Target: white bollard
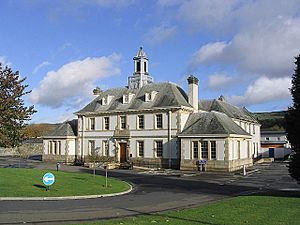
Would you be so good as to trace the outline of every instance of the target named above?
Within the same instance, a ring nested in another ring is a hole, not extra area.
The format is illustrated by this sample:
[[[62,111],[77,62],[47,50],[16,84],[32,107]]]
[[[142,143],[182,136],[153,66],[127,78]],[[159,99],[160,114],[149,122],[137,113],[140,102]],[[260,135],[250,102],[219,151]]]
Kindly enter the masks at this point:
[[[244,164],[243,167],[243,175],[246,176],[247,174],[246,170],[246,166]]]

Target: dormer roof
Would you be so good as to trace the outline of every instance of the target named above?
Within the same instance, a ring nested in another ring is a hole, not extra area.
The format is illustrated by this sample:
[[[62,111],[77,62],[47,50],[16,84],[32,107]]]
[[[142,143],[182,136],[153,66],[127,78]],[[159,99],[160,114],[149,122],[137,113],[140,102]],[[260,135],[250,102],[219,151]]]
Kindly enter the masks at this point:
[[[75,114],[79,114],[77,115],[88,113],[116,112],[123,111],[148,110],[158,108],[179,108],[183,106],[186,107],[191,108],[191,106],[188,102],[188,98],[185,92],[178,86],[174,84],[170,83],[154,83],[146,85],[139,89],[118,88],[110,89],[104,91],[90,103],[82,109]],[[106,95],[113,95],[114,97],[109,105],[103,105],[99,104],[99,100]],[[132,99],[128,104],[123,104],[123,96],[130,93],[135,94]],[[145,101],[145,93],[151,93],[157,93],[152,101]]]

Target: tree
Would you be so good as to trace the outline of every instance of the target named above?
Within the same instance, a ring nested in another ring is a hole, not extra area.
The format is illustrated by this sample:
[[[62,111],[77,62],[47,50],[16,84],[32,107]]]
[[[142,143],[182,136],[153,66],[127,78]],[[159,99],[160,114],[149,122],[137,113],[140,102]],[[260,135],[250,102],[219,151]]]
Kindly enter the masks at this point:
[[[27,79],[25,78],[20,78],[19,72],[13,72],[11,68],[6,67],[4,68],[0,62],[0,147],[14,147],[19,146],[23,139],[23,129],[26,121],[30,120],[31,116],[36,112],[33,106],[26,107],[24,103],[23,96],[28,94],[32,91],[28,91],[24,90],[29,86],[22,83]]]
[[[300,54],[299,56],[294,59],[296,59],[295,64],[296,66],[295,71],[292,77],[292,86],[290,90],[291,92],[293,103],[292,107],[289,107],[289,108],[285,116],[286,120],[286,130],[288,134],[288,138],[292,146],[294,153],[291,158],[291,160],[289,164],[289,171],[290,175],[300,183]]]
[[[55,124],[47,124],[43,123],[41,124],[30,124],[25,126],[23,130],[24,138],[27,139],[36,138],[41,137],[48,134],[52,132],[57,125]]]

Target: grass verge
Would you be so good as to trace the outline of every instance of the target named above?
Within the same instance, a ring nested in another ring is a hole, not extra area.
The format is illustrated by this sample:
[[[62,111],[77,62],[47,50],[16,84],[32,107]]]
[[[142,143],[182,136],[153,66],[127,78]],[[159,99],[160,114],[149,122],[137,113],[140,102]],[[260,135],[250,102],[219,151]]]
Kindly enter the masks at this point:
[[[89,223],[84,223],[91,225],[109,225],[113,224],[132,225],[161,224],[166,224],[179,225],[183,224],[212,225],[240,225],[244,224],[251,225],[300,225],[300,198],[284,197],[256,196],[242,196],[216,202],[202,207],[176,211],[163,214],[159,214],[143,216],[131,217],[122,219],[102,221]]]
[[[97,175],[95,177],[91,174],[50,171],[30,169],[8,168],[0,168],[0,197],[48,197],[71,196],[92,195],[96,195],[116,193],[128,190],[129,188],[128,183],[115,179],[108,178],[108,188],[105,187],[105,177]],[[47,172],[52,172],[55,176],[55,183],[51,186],[48,192],[42,181],[43,175]]]

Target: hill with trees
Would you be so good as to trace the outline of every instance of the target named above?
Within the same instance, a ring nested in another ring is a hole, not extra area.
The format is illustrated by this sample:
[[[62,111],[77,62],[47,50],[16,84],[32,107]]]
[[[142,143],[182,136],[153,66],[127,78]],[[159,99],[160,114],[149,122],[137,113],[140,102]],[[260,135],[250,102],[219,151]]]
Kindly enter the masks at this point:
[[[261,124],[262,125],[261,128],[262,131],[284,131],[285,129],[285,115],[286,111],[279,111],[275,112],[269,112],[253,113],[253,115]]]

